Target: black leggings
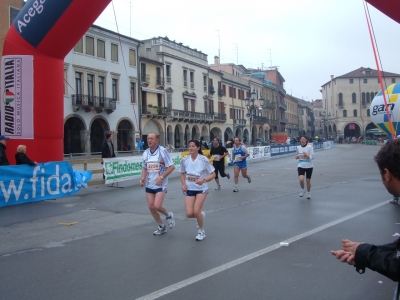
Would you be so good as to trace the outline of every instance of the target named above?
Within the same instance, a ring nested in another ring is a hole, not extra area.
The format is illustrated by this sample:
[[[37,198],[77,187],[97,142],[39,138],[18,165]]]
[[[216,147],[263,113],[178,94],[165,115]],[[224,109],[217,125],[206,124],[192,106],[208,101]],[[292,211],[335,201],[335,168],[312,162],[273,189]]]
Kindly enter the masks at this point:
[[[218,179],[218,172],[220,173],[221,177],[226,177],[225,169],[225,165],[223,163],[219,163],[215,164],[214,162],[215,174],[216,174],[215,179]]]

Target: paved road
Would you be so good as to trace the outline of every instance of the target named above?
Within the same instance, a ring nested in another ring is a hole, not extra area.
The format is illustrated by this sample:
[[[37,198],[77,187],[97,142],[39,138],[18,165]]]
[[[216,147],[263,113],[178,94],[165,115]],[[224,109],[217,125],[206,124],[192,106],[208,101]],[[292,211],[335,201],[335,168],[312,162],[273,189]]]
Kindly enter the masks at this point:
[[[250,164],[249,171],[253,181],[249,185],[243,178],[239,180],[240,193],[233,193],[233,180],[222,179],[222,190],[215,191],[213,182],[204,208],[206,213],[205,226],[207,238],[201,242],[195,242],[196,228],[195,221],[184,216],[183,198],[177,174],[171,180],[165,203],[168,209],[176,214],[177,226],[163,236],[152,236],[156,226],[147,209],[143,189],[130,181],[120,184],[126,188],[112,188],[105,186],[97,186],[81,191],[76,196],[0,209],[0,300],[29,299],[187,299],[392,299],[396,283],[370,270],[362,275],[357,274],[353,267],[337,262],[330,253],[330,249],[338,249],[342,238],[368,242],[385,243],[394,239],[393,234],[400,231],[400,206],[388,204],[390,196],[383,187],[373,156],[379,150],[377,146],[355,145],[336,145],[335,149],[317,151],[312,182],[312,199],[299,198],[296,165],[293,156]],[[279,247],[281,241],[289,241],[289,247]],[[70,226],[60,225],[61,222],[76,223]]]

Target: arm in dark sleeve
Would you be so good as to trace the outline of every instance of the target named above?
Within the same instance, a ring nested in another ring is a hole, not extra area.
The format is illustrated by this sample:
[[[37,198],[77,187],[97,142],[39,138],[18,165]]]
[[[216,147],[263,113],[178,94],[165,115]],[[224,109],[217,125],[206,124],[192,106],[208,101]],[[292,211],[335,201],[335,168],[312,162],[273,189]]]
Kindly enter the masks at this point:
[[[109,157],[107,150],[108,145],[107,144],[105,141],[103,141],[101,146],[102,158],[106,158]]]
[[[208,142],[203,141],[203,144],[206,149],[209,149],[209,147],[207,143]]]
[[[25,164],[27,164],[31,166],[35,166],[36,165],[35,162],[30,159],[29,159],[25,154],[23,159]]]
[[[368,268],[381,274],[395,281],[399,281],[400,277],[400,253],[399,240],[392,243],[378,246],[370,244],[360,244],[357,248],[355,256],[355,263],[356,271],[361,274],[365,272],[365,268]]]

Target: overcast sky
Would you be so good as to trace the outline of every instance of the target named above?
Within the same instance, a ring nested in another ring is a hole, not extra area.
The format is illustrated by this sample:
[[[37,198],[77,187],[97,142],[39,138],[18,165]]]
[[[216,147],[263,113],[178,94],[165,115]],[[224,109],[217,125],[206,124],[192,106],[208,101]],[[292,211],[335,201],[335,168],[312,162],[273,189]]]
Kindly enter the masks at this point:
[[[362,0],[249,0],[245,1],[223,0],[205,0],[197,2],[180,0],[161,1],[161,0],[132,1],[128,0],[113,0],[120,33],[141,40],[159,36],[166,37],[197,49],[208,55],[208,61],[211,65],[220,48],[221,63],[235,63],[254,68],[277,66],[285,81],[284,87],[290,95],[309,101],[322,98],[320,91],[322,85],[330,80],[330,75],[339,76],[361,67],[376,68]],[[368,4],[368,6],[384,72],[400,73],[400,25]],[[113,7],[111,3],[94,24],[117,32]]]

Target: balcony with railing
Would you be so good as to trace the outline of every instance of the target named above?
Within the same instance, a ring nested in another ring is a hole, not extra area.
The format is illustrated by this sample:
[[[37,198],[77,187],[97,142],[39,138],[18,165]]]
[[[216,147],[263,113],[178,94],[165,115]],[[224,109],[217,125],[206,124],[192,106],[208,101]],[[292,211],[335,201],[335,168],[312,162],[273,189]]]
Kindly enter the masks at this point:
[[[246,124],[247,120],[245,119],[234,119],[233,122],[235,127],[242,127],[246,126]]]
[[[160,87],[164,87],[165,85],[165,81],[164,77],[156,77],[156,85]]]
[[[148,74],[142,74],[140,75],[141,85],[144,86],[148,86],[150,83],[150,75]]]
[[[218,113],[214,113],[214,121],[217,122],[222,122],[222,123],[226,122],[226,114]]]
[[[148,105],[146,109],[146,107],[142,107],[142,114],[146,115],[148,119],[149,118],[156,118],[158,119],[163,118],[167,118],[169,114],[170,110],[168,107],[164,107],[158,106]]]
[[[287,105],[283,102],[280,101],[278,104],[278,107],[283,110],[287,110]]]
[[[210,94],[214,94],[215,93],[215,89],[214,86],[209,86],[208,89],[208,93]]]
[[[288,119],[284,117],[279,120],[281,124],[285,124],[289,123]]]
[[[109,98],[105,97],[94,96],[78,94],[73,94],[72,97],[72,104],[75,109],[75,111],[79,110],[80,108],[84,108],[86,112],[90,112],[90,111],[94,110],[98,113],[102,112],[104,110],[109,114],[116,110],[116,99]]]
[[[169,84],[171,84],[171,77],[169,76],[166,77],[166,82]]]
[[[339,108],[343,108],[344,106],[343,100],[339,100],[339,105],[338,103]]]
[[[254,115],[252,117],[252,123],[256,124],[260,124],[269,123],[270,120],[266,117],[262,116],[258,116]]]
[[[225,91],[224,93],[223,89],[218,89],[218,96],[221,97],[225,96]]]
[[[197,123],[213,123],[214,121],[214,113],[204,113],[188,111],[180,110],[176,110],[172,109],[171,111],[170,118],[174,121],[182,122]]]
[[[366,106],[366,101],[364,100],[362,100],[362,107],[366,107],[367,105]]]

